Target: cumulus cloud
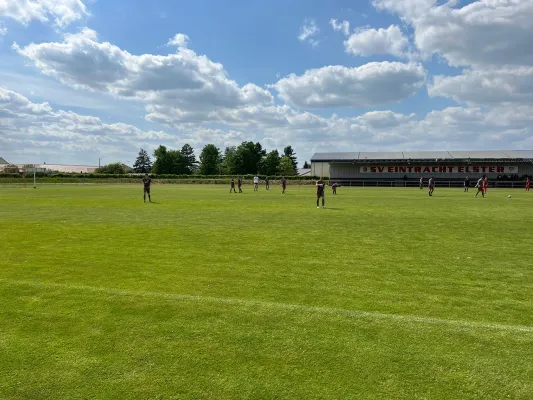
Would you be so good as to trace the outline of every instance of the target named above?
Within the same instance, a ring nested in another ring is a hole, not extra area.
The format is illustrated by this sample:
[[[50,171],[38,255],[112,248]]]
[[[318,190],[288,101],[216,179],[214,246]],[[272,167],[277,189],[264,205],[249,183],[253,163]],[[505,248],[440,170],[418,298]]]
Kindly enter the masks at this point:
[[[317,46],[320,42],[315,38],[320,31],[316,24],[315,20],[306,20],[300,28],[300,33],[297,39],[303,42],[307,42],[313,46]]]
[[[426,72],[420,64],[407,64],[396,62],[375,62],[352,68],[341,66],[329,66],[318,69],[309,70],[300,76],[292,74],[278,81],[273,87],[278,91],[281,98],[290,104],[303,108],[360,107],[368,107],[379,106],[400,101],[414,94],[425,85]]]
[[[510,103],[523,104],[533,104],[533,67],[514,67],[516,68],[468,70],[457,76],[434,76],[433,83],[428,86],[428,93],[432,96],[441,96],[451,98],[458,102],[476,105],[494,105]]]
[[[53,21],[54,26],[63,28],[69,25],[75,21],[83,18],[89,15],[87,8],[81,0],[0,0],[0,17],[9,18],[25,25],[34,20],[45,22]]]
[[[57,150],[66,149],[75,153],[87,151],[91,152],[98,147],[105,147],[107,153],[122,154],[129,149],[133,150],[152,142],[157,143],[161,141],[176,141],[177,137],[161,131],[144,131],[134,126],[121,123],[106,124],[98,117],[81,115],[70,111],[55,110],[47,103],[34,103],[24,96],[8,89],[0,87],[0,142],[0,147],[11,154],[42,149],[38,154],[44,154],[48,151],[57,156]],[[70,154],[71,162],[81,154]]]
[[[161,131],[145,131],[128,124],[120,123],[106,124],[99,118],[62,110],[54,110],[48,103],[33,103],[24,96],[4,88],[0,88],[0,147],[11,157],[24,157],[24,161],[33,162],[35,157],[71,162],[90,162],[87,157],[96,157],[102,153],[111,161],[122,160],[125,154],[135,154],[140,147],[151,149],[162,143],[175,148],[187,142],[197,149],[209,142],[222,147],[237,144],[245,140],[259,140],[269,148],[280,148],[289,143],[298,149],[299,154],[310,156],[317,148],[323,151],[338,151],[353,147],[362,150],[410,150],[447,148],[451,149],[513,147],[524,147],[533,140],[533,107],[501,107],[490,110],[474,107],[470,108],[454,107],[432,112],[418,120],[414,114],[406,115],[389,111],[372,111],[353,118],[341,118],[335,115],[325,118],[306,112],[297,112],[287,106],[260,106],[234,110],[221,110],[217,117],[227,121],[233,121],[233,127],[225,128],[200,127],[193,125],[176,135]],[[166,112],[163,123],[173,124]],[[179,115],[177,121],[182,122]]]
[[[97,141],[109,142],[115,140],[132,140],[151,137],[158,139],[162,137],[169,138],[164,132],[145,132],[131,125],[119,123],[113,124],[106,124],[96,117],[82,115],[69,111],[55,110],[47,103],[34,103],[19,93],[0,87],[0,115],[3,125],[3,137],[45,137],[56,140],[67,139],[75,139],[80,143],[93,143]]]
[[[404,35],[398,26],[392,25],[385,29],[381,28],[377,29],[365,28],[358,28],[344,43],[346,52],[356,55],[364,56],[388,54],[398,57],[406,57],[409,45],[409,40]]]
[[[190,38],[186,35],[181,33],[177,33],[173,38],[171,38],[167,44],[169,46],[183,47],[187,47],[188,42]]]
[[[175,53],[162,56],[149,54],[133,55],[108,42],[99,42],[97,32],[87,28],[76,34],[67,34],[62,42],[31,44],[22,48],[15,44],[14,49],[20,54],[26,57],[44,74],[55,78],[69,86],[107,93],[123,98],[138,99],[155,105],[171,107],[186,115],[201,113],[207,117],[212,110],[222,108],[236,108],[259,104],[271,104],[274,98],[269,91],[252,84],[241,86],[229,78],[223,66],[181,45]],[[170,42],[185,44],[187,36],[178,34]]]
[[[415,45],[426,56],[436,54],[442,57],[452,66],[472,66],[482,68],[489,66],[520,65],[525,66],[533,64],[533,49],[531,45],[533,34],[533,0],[479,0],[456,9],[453,1],[438,6],[437,0],[373,0],[374,6],[381,10],[387,10],[397,14],[414,28]]]
[[[5,26],[0,20],[0,36],[4,36],[7,35],[8,31],[7,27],[5,27]]]

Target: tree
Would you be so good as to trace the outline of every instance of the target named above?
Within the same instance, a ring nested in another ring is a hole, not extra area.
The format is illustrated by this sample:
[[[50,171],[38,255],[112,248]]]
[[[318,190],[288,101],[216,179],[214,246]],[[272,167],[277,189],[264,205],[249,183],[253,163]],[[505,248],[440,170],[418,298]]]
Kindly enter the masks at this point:
[[[279,171],[281,175],[288,176],[294,175],[296,174],[293,163],[291,158],[287,156],[283,156],[280,160]]]
[[[154,156],[157,158],[153,165],[152,172],[156,174],[169,174],[184,175],[189,173],[189,170],[187,166],[187,160],[185,156],[180,151],[174,150],[168,150],[165,146],[161,145],[154,152]]]
[[[311,168],[310,164],[306,161],[305,160],[303,167],[305,169],[309,169]]]
[[[99,174],[126,174],[123,164],[119,163],[113,163],[97,168],[95,172]]]
[[[235,166],[237,167],[234,173],[245,174],[254,174],[258,173],[261,167],[261,162],[266,153],[262,146],[259,142],[254,144],[253,142],[243,142],[236,148],[236,159],[240,162]]]
[[[284,156],[288,157],[290,158],[293,165],[293,169],[294,169],[293,175],[297,173],[297,158],[295,153],[291,146],[288,146],[284,148]]]
[[[269,176],[278,174],[280,163],[280,158],[278,150],[273,150],[264,157],[261,164],[260,173]]]
[[[167,161],[167,171],[163,173],[169,174],[182,175],[186,175],[191,174],[187,164],[187,160],[185,156],[180,151],[170,150],[172,151],[167,151],[166,155]]]
[[[207,144],[202,150],[200,157],[200,173],[203,175],[215,175],[219,173],[219,168],[221,161],[221,156],[220,151],[215,145],[211,144]]]
[[[168,173],[164,171],[170,170],[169,169],[167,155],[167,148],[161,144],[157,149],[154,150],[153,156],[155,157],[155,161],[152,167],[152,172],[156,174],[161,174]]]
[[[134,171],[138,173],[148,173],[152,170],[152,165],[151,160],[146,150],[142,149],[141,149],[135,162],[133,166]]]
[[[193,148],[188,144],[186,144],[182,147],[181,152],[185,159],[186,166],[188,171],[188,174],[191,174],[197,169],[198,165],[194,152]]]
[[[243,165],[242,152],[238,152],[236,147],[232,146],[233,147],[227,147],[224,154],[224,158],[222,166],[223,173],[231,175],[236,174],[241,174],[246,172],[242,172],[244,168]]]

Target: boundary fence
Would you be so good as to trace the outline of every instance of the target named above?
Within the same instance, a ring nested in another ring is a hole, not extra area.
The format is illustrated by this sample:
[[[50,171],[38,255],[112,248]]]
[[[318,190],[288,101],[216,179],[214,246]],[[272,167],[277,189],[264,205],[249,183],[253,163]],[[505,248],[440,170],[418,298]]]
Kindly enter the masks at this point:
[[[391,187],[418,188],[420,184],[418,180],[357,180],[335,179],[331,179],[329,184],[336,183],[342,186],[375,187]],[[525,181],[489,181],[489,188],[525,188]],[[459,188],[464,188],[464,181],[437,181],[434,182],[436,187]],[[470,188],[474,188],[476,183],[471,181]],[[427,179],[424,182],[424,188],[427,188]]]

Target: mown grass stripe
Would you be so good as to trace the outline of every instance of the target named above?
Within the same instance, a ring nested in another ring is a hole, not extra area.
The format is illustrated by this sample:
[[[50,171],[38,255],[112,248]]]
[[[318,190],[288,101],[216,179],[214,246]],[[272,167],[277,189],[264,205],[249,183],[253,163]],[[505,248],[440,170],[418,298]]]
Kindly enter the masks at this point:
[[[267,308],[283,309],[311,313],[318,313],[332,315],[338,315],[358,319],[376,319],[397,321],[407,323],[414,323],[434,325],[443,325],[463,329],[474,329],[495,330],[509,332],[522,332],[533,333],[533,327],[529,326],[448,319],[411,315],[392,314],[376,312],[328,307],[309,306],[285,303],[256,300],[195,295],[141,291],[134,291],[119,289],[81,285],[74,285],[20,280],[0,279],[1,283],[7,285],[27,286],[40,288],[85,291],[109,295],[130,297],[158,298],[185,301],[193,301],[248,306],[256,306]]]

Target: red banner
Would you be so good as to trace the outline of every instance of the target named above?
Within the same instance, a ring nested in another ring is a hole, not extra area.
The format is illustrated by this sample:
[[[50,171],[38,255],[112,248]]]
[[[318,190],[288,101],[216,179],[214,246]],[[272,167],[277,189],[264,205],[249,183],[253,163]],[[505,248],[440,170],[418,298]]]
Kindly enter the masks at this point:
[[[399,173],[430,174],[482,174],[486,173],[507,174],[518,174],[518,167],[514,166],[487,166],[479,165],[474,166],[470,165],[468,166],[362,166],[360,169],[361,173],[379,174],[388,173],[386,174]]]

